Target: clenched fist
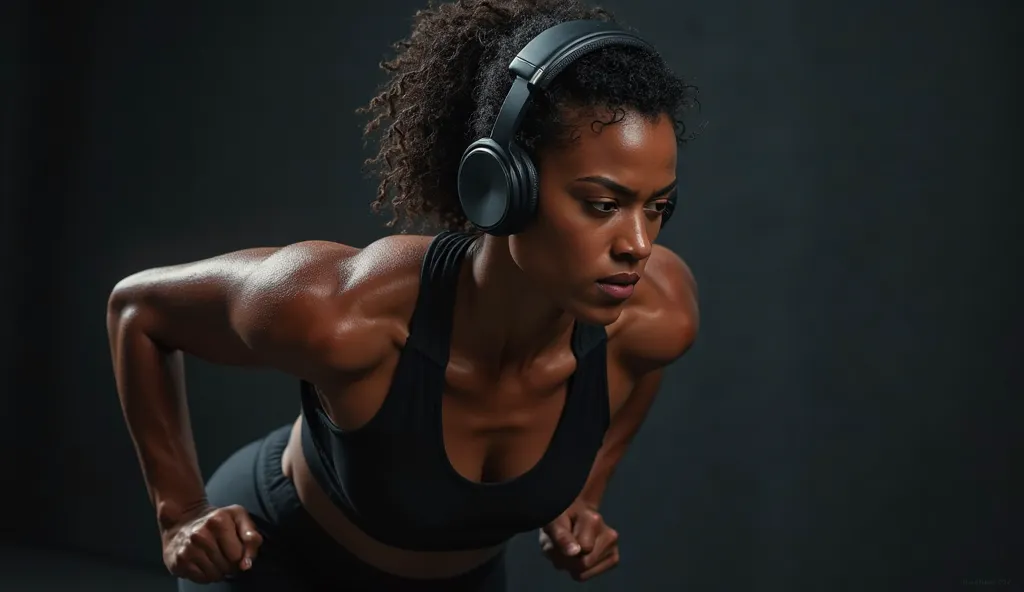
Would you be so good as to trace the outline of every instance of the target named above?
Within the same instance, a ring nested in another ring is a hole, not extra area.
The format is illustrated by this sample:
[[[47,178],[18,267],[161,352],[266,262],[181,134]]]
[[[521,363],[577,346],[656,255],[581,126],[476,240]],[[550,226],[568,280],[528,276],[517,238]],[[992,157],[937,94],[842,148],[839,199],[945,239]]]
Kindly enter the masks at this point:
[[[539,542],[542,550],[558,570],[566,570],[574,580],[582,582],[613,568],[619,563],[618,533],[604,522],[603,518],[595,508],[578,500],[560,516],[541,530],[539,536]]]
[[[263,541],[247,511],[242,506],[234,505],[221,508],[205,507],[198,514],[163,532],[163,558],[166,567],[173,575],[199,583],[209,583],[222,580],[225,576],[250,569]]]

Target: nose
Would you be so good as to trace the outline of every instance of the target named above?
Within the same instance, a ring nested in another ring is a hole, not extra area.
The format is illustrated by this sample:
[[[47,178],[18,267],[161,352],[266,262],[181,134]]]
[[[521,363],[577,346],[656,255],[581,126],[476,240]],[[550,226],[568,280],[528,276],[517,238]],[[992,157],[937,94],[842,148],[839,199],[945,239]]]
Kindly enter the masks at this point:
[[[625,216],[617,230],[612,249],[614,257],[636,261],[642,261],[650,256],[653,246],[648,231],[648,220],[642,212],[638,215]]]

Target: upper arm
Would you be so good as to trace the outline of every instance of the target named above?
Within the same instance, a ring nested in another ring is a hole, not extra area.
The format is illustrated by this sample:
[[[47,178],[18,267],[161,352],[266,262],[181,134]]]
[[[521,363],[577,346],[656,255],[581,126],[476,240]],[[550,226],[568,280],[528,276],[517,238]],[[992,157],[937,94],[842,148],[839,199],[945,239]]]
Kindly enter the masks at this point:
[[[699,323],[695,282],[688,266],[677,256],[666,249],[657,247],[644,276],[646,285],[621,319],[614,336],[616,362],[624,391],[620,399],[616,398],[611,431],[620,434],[632,434],[638,429],[651,406],[660,387],[665,368],[688,351],[696,339]]]
[[[308,380],[324,380],[331,374],[366,362],[366,357],[378,349],[363,335],[362,347],[353,347],[344,334],[346,328],[358,329],[361,323],[350,313],[359,291],[346,291],[347,264],[357,256],[358,250],[333,243],[310,241],[272,249],[256,249],[223,255],[199,262],[149,270],[122,280],[111,294],[110,314],[118,319],[117,324],[131,323],[165,349],[178,350],[215,363],[272,367]]]

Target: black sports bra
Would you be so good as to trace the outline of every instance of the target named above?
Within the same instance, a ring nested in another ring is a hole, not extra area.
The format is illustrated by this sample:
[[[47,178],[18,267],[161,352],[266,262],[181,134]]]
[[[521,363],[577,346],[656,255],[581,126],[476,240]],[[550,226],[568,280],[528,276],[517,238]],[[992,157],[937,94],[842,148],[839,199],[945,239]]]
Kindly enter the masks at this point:
[[[560,515],[577,497],[585,483],[610,422],[606,360],[606,335],[604,327],[575,323],[571,344],[578,365],[568,384],[564,408],[548,450],[534,467],[516,479],[494,483],[478,483],[465,479],[450,465],[443,441],[441,409],[459,269],[473,237],[464,233],[444,232],[433,239],[423,261],[419,295],[409,329],[409,336],[382,407],[364,427],[343,432],[325,414],[312,384],[302,382],[302,442],[304,455],[315,478],[336,504],[362,530],[384,544],[409,550],[445,551],[481,548],[499,544],[519,533],[537,529]]]

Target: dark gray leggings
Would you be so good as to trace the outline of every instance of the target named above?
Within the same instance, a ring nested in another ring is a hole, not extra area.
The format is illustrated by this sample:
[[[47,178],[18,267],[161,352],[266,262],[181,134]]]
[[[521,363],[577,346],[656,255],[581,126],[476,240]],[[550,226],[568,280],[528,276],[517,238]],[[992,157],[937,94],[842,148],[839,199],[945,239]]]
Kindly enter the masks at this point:
[[[349,553],[316,524],[301,505],[293,484],[281,471],[281,456],[289,438],[290,425],[273,431],[267,436],[240,449],[221,465],[206,485],[211,504],[218,506],[238,504],[247,509],[264,538],[259,554],[250,570],[223,582],[203,585],[184,580],[178,580],[178,592],[300,592],[329,589],[347,592],[377,591],[412,592],[506,592],[504,555],[456,578],[441,580],[412,580],[390,575],[364,563]]]

